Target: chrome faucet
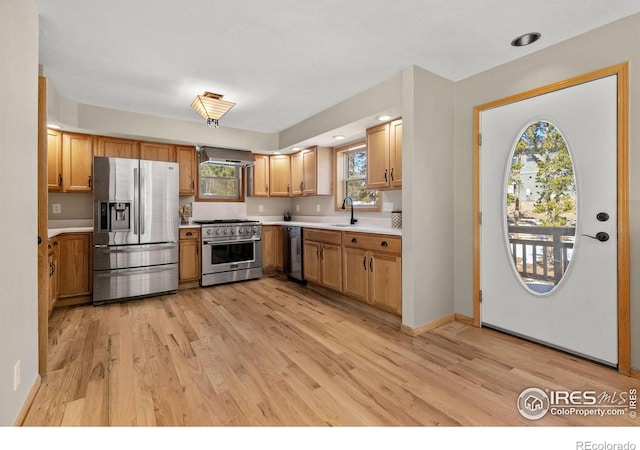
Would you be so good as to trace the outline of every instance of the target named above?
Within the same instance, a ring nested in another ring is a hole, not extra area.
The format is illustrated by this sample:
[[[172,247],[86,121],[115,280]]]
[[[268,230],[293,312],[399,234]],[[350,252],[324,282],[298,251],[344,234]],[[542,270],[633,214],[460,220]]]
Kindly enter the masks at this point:
[[[350,224],[352,225],[356,223],[358,219],[354,219],[354,213],[353,202],[353,198],[349,195],[347,195],[343,201],[342,208],[342,209],[346,209],[346,206],[347,200],[350,200],[351,206],[351,213]]]

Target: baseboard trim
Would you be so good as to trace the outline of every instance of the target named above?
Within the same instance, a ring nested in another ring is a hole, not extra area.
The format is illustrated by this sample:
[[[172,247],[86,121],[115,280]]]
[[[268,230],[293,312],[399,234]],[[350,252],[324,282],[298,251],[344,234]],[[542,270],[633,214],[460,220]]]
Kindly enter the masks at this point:
[[[14,422],[14,426],[19,427],[23,425],[26,418],[27,414],[30,409],[41,386],[42,380],[41,376],[38,375],[20,411]]]
[[[474,326],[474,322],[473,318],[460,314],[456,313],[454,314],[455,318],[455,321],[460,322],[466,325],[473,326]]]
[[[634,378],[640,379],[640,370],[630,369],[630,373],[629,375]]]
[[[451,322],[455,320],[455,314],[451,314],[422,325],[415,328],[402,324],[401,329],[402,332],[411,336],[417,336],[438,327]]]

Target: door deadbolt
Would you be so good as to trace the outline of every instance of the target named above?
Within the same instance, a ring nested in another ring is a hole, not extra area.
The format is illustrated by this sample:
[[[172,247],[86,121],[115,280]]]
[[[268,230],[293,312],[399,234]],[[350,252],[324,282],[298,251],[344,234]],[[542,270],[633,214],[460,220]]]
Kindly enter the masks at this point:
[[[610,217],[608,213],[604,212],[601,212],[596,215],[596,219],[601,222],[605,222],[609,220]]]

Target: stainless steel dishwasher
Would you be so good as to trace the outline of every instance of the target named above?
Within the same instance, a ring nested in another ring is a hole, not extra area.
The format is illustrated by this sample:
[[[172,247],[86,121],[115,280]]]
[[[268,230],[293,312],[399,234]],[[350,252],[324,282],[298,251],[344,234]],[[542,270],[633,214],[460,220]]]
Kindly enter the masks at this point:
[[[303,270],[303,245],[302,241],[303,231],[302,227],[298,226],[282,226],[283,240],[283,269],[289,279],[304,283]]]

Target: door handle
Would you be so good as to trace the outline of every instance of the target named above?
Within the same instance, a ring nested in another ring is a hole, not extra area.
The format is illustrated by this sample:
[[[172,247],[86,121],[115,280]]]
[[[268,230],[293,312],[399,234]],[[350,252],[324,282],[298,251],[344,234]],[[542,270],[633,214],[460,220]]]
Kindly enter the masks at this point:
[[[608,233],[604,232],[599,232],[594,236],[583,234],[582,236],[588,237],[592,239],[597,240],[601,242],[605,242],[609,240],[610,237]]]

